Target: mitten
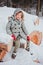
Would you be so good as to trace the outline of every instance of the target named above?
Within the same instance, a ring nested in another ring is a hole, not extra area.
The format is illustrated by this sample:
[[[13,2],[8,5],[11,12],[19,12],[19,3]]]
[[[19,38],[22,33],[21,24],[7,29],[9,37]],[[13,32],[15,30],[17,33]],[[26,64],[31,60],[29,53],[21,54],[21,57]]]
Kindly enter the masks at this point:
[[[16,37],[13,33],[11,36],[13,39],[14,40],[16,40]]]
[[[30,41],[30,36],[27,36],[27,41]]]

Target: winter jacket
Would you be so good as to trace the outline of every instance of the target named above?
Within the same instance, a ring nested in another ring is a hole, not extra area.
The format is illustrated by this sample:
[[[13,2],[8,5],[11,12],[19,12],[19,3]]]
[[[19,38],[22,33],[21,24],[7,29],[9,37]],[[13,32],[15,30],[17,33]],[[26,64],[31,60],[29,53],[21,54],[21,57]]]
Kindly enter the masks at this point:
[[[13,15],[13,17],[12,15],[8,21],[6,28],[6,30],[9,35],[14,34],[17,38],[19,36],[25,39],[26,39],[26,37],[28,33],[24,24],[24,22],[17,20],[14,18],[17,12],[21,11],[21,9],[17,9],[17,11],[16,9]]]

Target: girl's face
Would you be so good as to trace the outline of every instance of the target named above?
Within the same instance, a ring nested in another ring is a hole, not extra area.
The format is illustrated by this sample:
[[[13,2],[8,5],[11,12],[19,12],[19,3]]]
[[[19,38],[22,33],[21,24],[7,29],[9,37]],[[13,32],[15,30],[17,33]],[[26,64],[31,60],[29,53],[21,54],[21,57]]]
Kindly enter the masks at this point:
[[[20,21],[22,20],[21,15],[22,17],[22,13],[17,13],[19,14],[16,14],[15,18]]]

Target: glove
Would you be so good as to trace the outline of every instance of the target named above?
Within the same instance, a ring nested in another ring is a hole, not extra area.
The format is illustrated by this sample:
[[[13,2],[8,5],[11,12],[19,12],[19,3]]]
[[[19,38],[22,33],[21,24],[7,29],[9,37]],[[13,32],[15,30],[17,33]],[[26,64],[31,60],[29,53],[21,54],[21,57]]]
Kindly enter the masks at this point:
[[[27,41],[30,41],[30,36],[27,36]]]
[[[14,40],[16,40],[16,37],[13,33],[11,36],[13,39]]]

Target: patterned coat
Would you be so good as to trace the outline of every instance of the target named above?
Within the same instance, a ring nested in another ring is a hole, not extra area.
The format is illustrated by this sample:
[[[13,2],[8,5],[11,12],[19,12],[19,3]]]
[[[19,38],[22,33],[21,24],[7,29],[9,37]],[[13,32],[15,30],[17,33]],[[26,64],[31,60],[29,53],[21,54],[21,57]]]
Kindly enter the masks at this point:
[[[12,34],[14,34],[17,38],[18,36],[24,38],[25,40],[28,33],[24,24],[24,22],[16,20],[13,15],[11,18],[10,16],[9,22],[7,24],[6,29],[7,33],[11,35]],[[20,11],[20,10],[19,9],[19,11]],[[15,12],[14,11],[14,13],[15,13]]]

